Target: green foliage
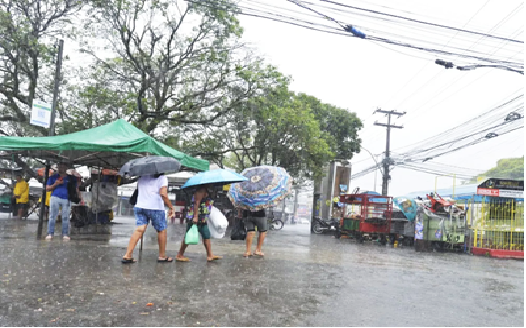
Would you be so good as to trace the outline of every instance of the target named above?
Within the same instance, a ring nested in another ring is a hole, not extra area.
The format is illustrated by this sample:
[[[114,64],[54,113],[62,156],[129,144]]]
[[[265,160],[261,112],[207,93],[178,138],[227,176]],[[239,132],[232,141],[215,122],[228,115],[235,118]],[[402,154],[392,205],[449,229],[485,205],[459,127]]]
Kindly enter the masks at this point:
[[[108,1],[90,1],[97,11],[86,25],[88,31],[96,29],[100,33],[95,36],[85,35],[89,39],[103,39],[114,48],[114,57],[109,59],[100,58],[97,51],[89,47],[83,50],[97,61],[90,83],[106,90],[105,94],[85,92],[79,94],[90,103],[99,103],[98,111],[104,113],[123,104],[120,95],[112,104],[113,95],[124,91],[127,95],[135,97],[133,107],[126,101],[126,108],[133,108],[132,112],[121,114],[147,133],[154,134],[157,127],[177,126],[182,123],[205,124],[231,110],[234,104],[253,95],[259,83],[259,76],[252,76],[248,73],[256,63],[252,61],[245,64],[233,59],[233,53],[242,46],[237,42],[243,31],[235,15],[237,6],[224,0],[221,10],[207,3],[166,0],[147,1],[143,0],[113,0]],[[101,104],[96,98],[101,96],[105,99]]]
[[[50,102],[52,93],[53,79],[52,70],[55,51],[52,43],[54,38],[62,31],[71,36],[66,25],[71,23],[68,18],[81,7],[81,2],[69,0],[36,0],[34,1],[0,1],[0,71],[2,71],[2,80],[0,80],[0,120],[3,130],[12,135],[22,135],[26,136],[48,134],[45,129],[29,126],[30,109],[34,99]]]
[[[497,178],[511,179],[520,180],[524,180],[524,155],[523,157],[502,159],[497,162],[497,166],[489,170],[483,174],[478,176],[478,177]],[[477,177],[475,177],[469,182],[474,183],[478,182],[477,181]]]
[[[317,98],[303,94],[297,95],[301,100],[309,105],[319,124],[321,131],[325,132],[325,137],[332,151],[338,159],[352,159],[353,153],[359,153],[361,141],[358,136],[359,129],[363,127],[361,120],[357,118],[356,114],[329,104],[324,104]]]
[[[323,166],[337,155],[350,159],[359,147],[360,141],[356,136],[361,123],[355,114],[330,105],[324,104],[314,97],[301,94],[296,95],[288,89],[288,78],[282,75],[273,67],[268,67],[243,73],[245,78],[272,77],[278,82],[264,86],[263,93],[238,104],[231,112],[220,118],[212,125],[203,127],[185,126],[184,131],[177,134],[186,136],[183,151],[200,156],[216,163],[241,170],[247,167],[262,165],[274,165],[284,167],[300,183],[313,179],[320,179]]]

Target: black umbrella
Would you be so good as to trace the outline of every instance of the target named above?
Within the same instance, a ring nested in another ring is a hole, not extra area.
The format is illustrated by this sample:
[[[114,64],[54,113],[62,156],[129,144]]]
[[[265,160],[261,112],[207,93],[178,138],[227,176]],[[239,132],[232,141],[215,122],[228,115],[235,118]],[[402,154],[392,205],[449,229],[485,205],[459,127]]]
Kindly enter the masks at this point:
[[[179,172],[181,167],[181,163],[177,160],[173,158],[167,157],[163,157],[151,156],[149,157],[145,157],[132,160],[128,162],[120,169],[119,174],[122,176],[143,176],[160,174],[175,173]]]

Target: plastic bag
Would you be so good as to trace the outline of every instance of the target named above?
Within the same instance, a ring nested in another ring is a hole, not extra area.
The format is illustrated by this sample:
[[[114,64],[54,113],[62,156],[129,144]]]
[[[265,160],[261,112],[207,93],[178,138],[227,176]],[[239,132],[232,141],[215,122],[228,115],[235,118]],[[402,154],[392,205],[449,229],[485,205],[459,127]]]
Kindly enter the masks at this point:
[[[193,224],[186,234],[185,239],[185,244],[188,245],[197,245],[199,237],[198,236],[199,233],[198,232],[197,225]]]
[[[209,221],[207,222],[210,233],[211,238],[218,239],[219,239],[223,238],[226,232],[226,231],[219,230],[215,228],[213,224]]]
[[[220,210],[213,206],[212,205],[211,209],[209,221],[209,227],[212,226],[217,231],[221,233],[224,231],[226,232],[226,229],[228,225],[228,221],[224,215],[222,214]]]

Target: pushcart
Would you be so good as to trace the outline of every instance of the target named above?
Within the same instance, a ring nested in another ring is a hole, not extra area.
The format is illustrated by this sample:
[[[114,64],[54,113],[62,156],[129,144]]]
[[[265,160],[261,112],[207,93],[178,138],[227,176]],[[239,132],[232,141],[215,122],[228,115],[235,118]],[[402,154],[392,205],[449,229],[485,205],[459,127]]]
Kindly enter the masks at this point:
[[[360,242],[367,240],[379,240],[382,245],[386,245],[387,239],[391,229],[391,221],[393,210],[393,206],[392,197],[382,196],[378,194],[368,193],[360,193],[356,194],[346,194],[340,196],[340,202],[346,207],[342,213],[340,221],[340,228],[337,237],[345,236],[353,238]]]

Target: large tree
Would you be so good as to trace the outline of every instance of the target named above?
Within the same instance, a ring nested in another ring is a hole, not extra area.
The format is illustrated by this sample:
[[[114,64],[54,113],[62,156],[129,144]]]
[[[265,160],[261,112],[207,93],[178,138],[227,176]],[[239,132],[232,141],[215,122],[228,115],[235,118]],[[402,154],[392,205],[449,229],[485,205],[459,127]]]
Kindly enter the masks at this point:
[[[363,125],[361,121],[356,115],[357,114],[330,104],[322,103],[318,98],[304,94],[299,94],[297,97],[303,102],[308,104],[319,124],[320,128],[324,133],[325,138],[336,158],[351,160],[354,153],[359,153],[361,141],[358,135],[358,131]]]
[[[261,95],[239,105],[232,111],[212,124],[205,126],[188,126],[178,133],[185,136],[184,141],[178,140],[178,145],[187,152],[201,156],[219,164],[239,169],[259,165],[277,165],[283,167],[301,183],[307,180],[320,178],[324,164],[337,156],[349,159],[359,146],[360,141],[356,136],[357,130],[362,126],[355,114],[321,102],[316,98],[303,95],[298,96],[289,90],[287,77],[280,76],[275,84],[271,85]],[[269,66],[269,70],[275,69]]]
[[[47,130],[30,126],[30,109],[35,99],[51,102],[53,82],[53,62],[56,52],[53,46],[56,37],[63,34],[68,34],[68,28],[69,19],[80,9],[82,2],[75,0],[0,0],[0,71],[2,75],[0,82],[0,132],[5,135],[36,135],[47,134]]]
[[[245,46],[238,41],[243,31],[234,13],[235,5],[223,7],[231,9],[218,9],[200,1],[148,0],[120,0],[100,1],[92,1],[94,9],[84,30],[91,31],[96,30],[98,39],[102,37],[110,53],[106,56],[91,46],[82,48],[84,52],[90,54],[95,60],[91,75],[84,81],[89,84],[80,89],[79,93],[87,104],[95,105],[97,112],[126,118],[148,133],[154,133],[156,128],[177,127],[183,124],[207,124],[228,112],[236,105],[255,94],[260,78],[246,73],[254,70],[254,61],[247,60],[240,51]]]

